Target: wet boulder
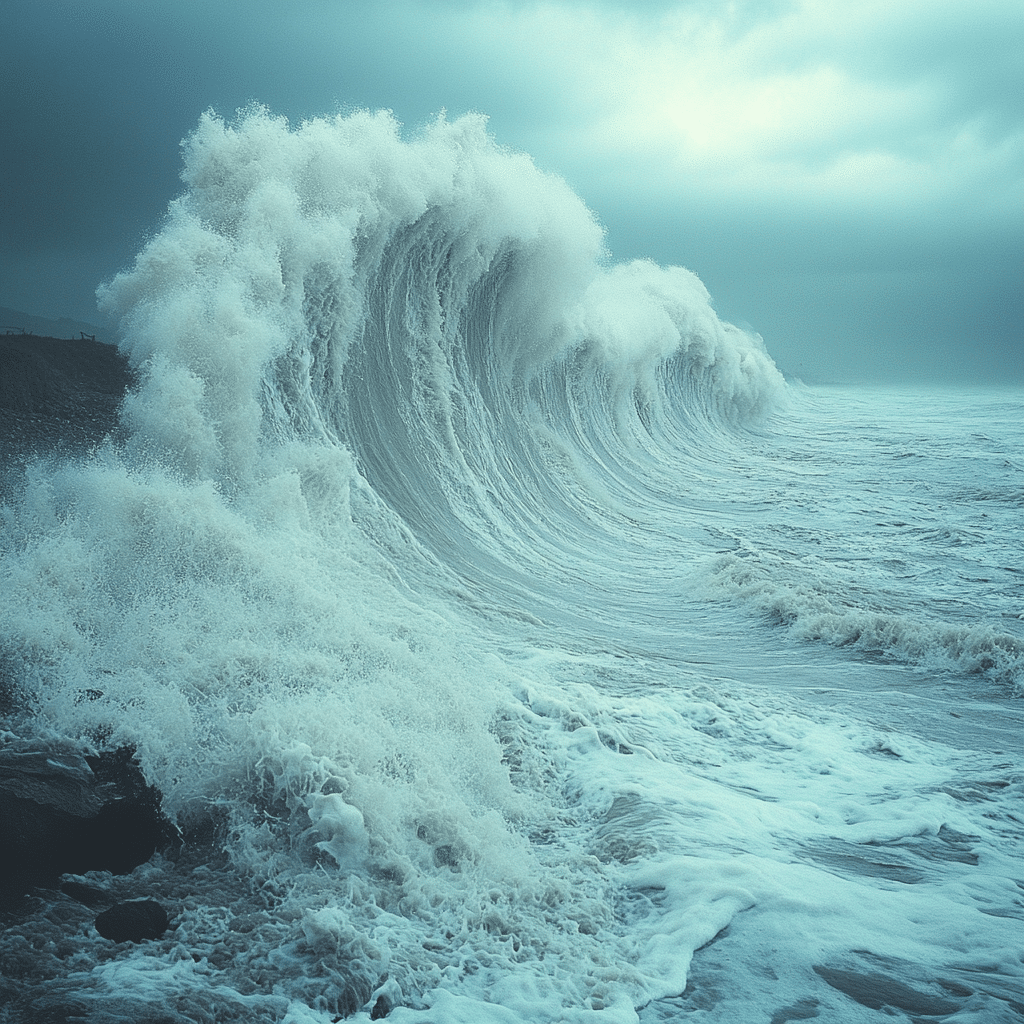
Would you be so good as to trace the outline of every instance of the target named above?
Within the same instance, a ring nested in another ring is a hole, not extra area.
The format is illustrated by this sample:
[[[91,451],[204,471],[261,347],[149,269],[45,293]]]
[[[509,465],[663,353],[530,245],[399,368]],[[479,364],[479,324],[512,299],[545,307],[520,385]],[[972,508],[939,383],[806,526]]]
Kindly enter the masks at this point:
[[[17,896],[35,886],[54,886],[61,874],[103,870],[125,875],[149,859],[168,833],[168,824],[161,813],[159,792],[147,784],[129,748],[91,756],[69,745],[13,743],[0,749],[0,818],[4,826],[0,833],[0,898]]]
[[[95,926],[100,935],[115,942],[140,942],[150,939],[160,938],[167,931],[169,924],[168,916],[164,908],[154,900],[139,900],[119,903],[98,915],[95,920]]]

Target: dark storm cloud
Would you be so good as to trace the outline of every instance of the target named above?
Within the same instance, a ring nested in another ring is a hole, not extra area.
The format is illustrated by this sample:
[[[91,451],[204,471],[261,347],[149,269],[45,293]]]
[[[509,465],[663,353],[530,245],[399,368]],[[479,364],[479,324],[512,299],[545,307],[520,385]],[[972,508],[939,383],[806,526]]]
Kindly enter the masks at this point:
[[[92,293],[97,279],[124,264],[162,215],[168,200],[179,190],[177,142],[195,121],[195,108],[201,104],[196,75],[152,25],[116,5],[44,3],[7,3],[3,9],[6,32],[0,42],[0,121],[7,141],[0,154],[4,193],[0,208],[1,266],[5,304],[36,307],[41,313],[96,319]]]
[[[211,107],[229,118],[239,108],[257,101],[295,120],[360,107],[387,107],[413,125],[441,109],[517,111],[540,102],[541,76],[519,76],[521,54],[497,61],[444,24],[461,18],[458,6],[328,2],[200,4],[159,0],[144,5],[124,0],[101,0],[88,4],[6,0],[1,7],[5,31],[0,37],[0,121],[7,144],[0,148],[0,301],[47,314],[97,319],[93,294],[97,282],[130,261],[146,234],[157,226],[169,200],[181,190],[179,141],[194,128],[201,112]]]
[[[0,148],[0,303],[44,314],[94,318],[94,285],[130,261],[181,186],[179,142],[210,106],[226,117],[253,101],[295,120],[356,107],[389,108],[412,130],[439,110],[486,112],[498,141],[531,153],[541,167],[563,174],[605,224],[615,258],[646,256],[691,267],[707,282],[721,314],[759,329],[779,363],[811,377],[916,375],[969,365],[986,378],[1024,377],[1024,319],[1018,282],[1024,274],[1024,100],[1020,91],[1023,15],[1017,0],[834,3],[824,0],[557,3],[274,0],[53,2],[49,0],[0,0],[0,121],[7,144]]]

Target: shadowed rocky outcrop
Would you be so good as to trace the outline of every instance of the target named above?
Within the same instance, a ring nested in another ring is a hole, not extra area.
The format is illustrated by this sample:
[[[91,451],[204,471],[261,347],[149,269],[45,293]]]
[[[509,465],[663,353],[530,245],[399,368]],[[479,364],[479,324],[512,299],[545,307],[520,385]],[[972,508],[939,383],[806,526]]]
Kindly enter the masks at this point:
[[[0,836],[0,901],[10,901],[35,886],[56,886],[60,875],[67,873],[82,874],[95,869],[124,875],[149,859],[170,836],[170,826],[161,813],[159,792],[146,783],[129,747],[93,755],[62,745],[28,747],[14,743],[0,749],[0,819],[5,824]]]
[[[100,935],[115,942],[140,942],[150,939],[160,938],[167,930],[169,922],[167,913],[160,904],[152,900],[137,900],[119,903],[96,916],[95,925]]]

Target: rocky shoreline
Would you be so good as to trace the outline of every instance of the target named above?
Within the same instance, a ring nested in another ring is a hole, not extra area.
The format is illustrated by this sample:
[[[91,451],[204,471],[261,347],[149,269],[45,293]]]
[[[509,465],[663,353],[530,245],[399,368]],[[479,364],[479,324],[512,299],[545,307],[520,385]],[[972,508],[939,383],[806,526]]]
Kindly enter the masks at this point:
[[[393,1001],[379,989],[381,979],[353,971],[317,945],[325,937],[304,932],[302,921],[282,915],[273,886],[255,890],[236,873],[228,853],[231,837],[225,821],[212,806],[174,824],[162,812],[160,793],[147,783],[129,746],[98,752],[66,740],[27,741],[6,730],[0,732],[0,962],[0,1020],[5,1024],[181,1024],[271,1024],[285,1019],[291,1002],[277,988],[281,960],[297,959],[331,973],[330,998],[323,1006],[336,1022],[363,1010],[372,1021],[388,1016]],[[118,971],[157,970],[162,973],[179,971],[184,979],[172,1001],[163,993],[148,1001],[116,991]]]
[[[173,855],[185,848],[181,835],[162,813],[159,792],[147,783],[129,747],[97,752],[66,740],[27,741],[7,729],[0,736],[0,818],[4,825],[0,838],[0,925],[3,929],[4,964],[0,985],[0,1020],[44,1022],[83,1020],[69,992],[60,996],[58,979],[71,973],[70,966],[86,942],[137,943],[163,937],[171,922],[166,908],[128,877],[161,850]]]
[[[16,660],[0,640],[0,1024],[244,1024],[271,1024],[287,1017],[290,1001],[277,986],[283,972],[321,971],[308,997],[337,1020],[364,1009],[375,1020],[388,1014],[392,1000],[379,992],[380,977],[364,975],[318,945],[331,938],[303,932],[302,921],[281,913],[273,884],[257,885],[240,877],[228,854],[232,838],[225,816],[212,804],[171,822],[163,811],[161,795],[144,777],[131,747],[105,748],[101,737],[55,737],[31,714],[32,696],[20,677]],[[0,494],[15,487],[32,457],[79,457],[116,432],[118,408],[133,378],[125,359],[114,347],[92,341],[0,334]],[[128,972],[135,980],[126,990],[119,972]],[[147,987],[145,971],[165,980]]]
[[[149,860],[158,848],[166,848],[173,838],[173,828],[161,813],[159,792],[147,784],[134,758],[134,751],[127,747],[95,754],[67,743],[29,744],[9,734],[0,750],[0,815],[5,823],[0,845],[0,911],[8,909],[35,887],[56,888],[61,875],[79,875],[94,871],[123,875]]]
[[[134,380],[126,359],[114,346],[91,340],[69,340],[25,334],[0,334],[0,450],[7,465],[28,456],[53,452],[78,452],[98,443],[117,426],[117,412],[126,390]]]

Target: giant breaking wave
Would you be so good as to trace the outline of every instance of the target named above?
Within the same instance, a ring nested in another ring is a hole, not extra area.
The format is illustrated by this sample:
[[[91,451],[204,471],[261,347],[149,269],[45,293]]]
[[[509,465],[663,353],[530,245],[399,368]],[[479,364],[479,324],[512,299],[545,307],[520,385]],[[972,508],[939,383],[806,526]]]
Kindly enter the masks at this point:
[[[184,190],[131,268],[99,289],[102,310],[117,318],[138,385],[125,397],[118,435],[84,461],[30,464],[21,496],[5,510],[5,585],[23,598],[4,608],[5,655],[28,694],[35,729],[133,748],[178,825],[209,817],[227,839],[232,883],[219,875],[215,897],[264,920],[260,938],[229,960],[208,954],[214,981],[255,1019],[297,1005],[347,1013],[377,991],[413,1005],[423,993],[475,974],[482,992],[515,985],[539,1005],[631,1007],[684,982],[684,973],[642,963],[643,930],[617,926],[605,875],[575,836],[579,798],[557,781],[591,740],[615,748],[616,740],[546,689],[552,668],[514,651],[513,633],[567,630],[567,644],[614,652],[624,607],[602,599],[603,558],[634,559],[631,450],[668,451],[766,413],[784,385],[759,339],[719,321],[695,275],[642,262],[611,267],[598,223],[564,182],[494,144],[481,117],[438,119],[407,141],[390,114],[359,113],[295,126],[254,108],[230,124],[208,113],[185,144]],[[187,998],[200,979],[140,973],[133,992],[157,1005]],[[179,928],[197,943],[220,928],[203,896],[183,898]],[[69,981],[79,999],[100,1001],[128,982],[101,969]],[[722,926],[713,913],[691,936],[704,941]],[[249,994],[252,977],[266,978],[274,994]]]
[[[104,944],[83,906],[66,894],[0,937],[0,952],[21,1019],[235,1020],[317,1024],[380,1007],[399,1023],[527,1020],[627,1024],[705,1010],[716,1020],[869,1012],[863,996],[921,1014],[1009,1020],[1013,1009],[1019,780],[1002,754],[906,737],[844,710],[855,703],[946,720],[945,704],[864,701],[885,658],[895,680],[940,672],[1014,681],[1021,663],[1014,569],[1002,525],[959,549],[889,512],[861,511],[865,479],[901,508],[915,482],[879,462],[880,404],[865,404],[866,425],[834,424],[820,397],[786,386],[758,338],[719,321],[699,280],[684,269],[610,262],[599,224],[564,182],[494,143],[482,118],[440,119],[406,137],[390,115],[362,113],[292,125],[255,107],[229,124],[208,113],[185,144],[184,192],[131,267],[99,290],[136,375],[113,435],[88,455],[29,459],[1,512],[0,667],[19,689],[3,742],[72,741],[92,749],[131,747],[181,836],[128,877],[85,880],[106,899],[159,894],[173,917],[166,936],[131,949]],[[1012,515],[1013,470],[998,454],[985,515]],[[849,703],[831,713],[784,692],[801,682],[837,701],[847,679]],[[926,482],[943,495],[948,462],[922,460]],[[980,561],[1005,590],[966,590]],[[977,453],[959,443],[940,451],[977,465]]]

